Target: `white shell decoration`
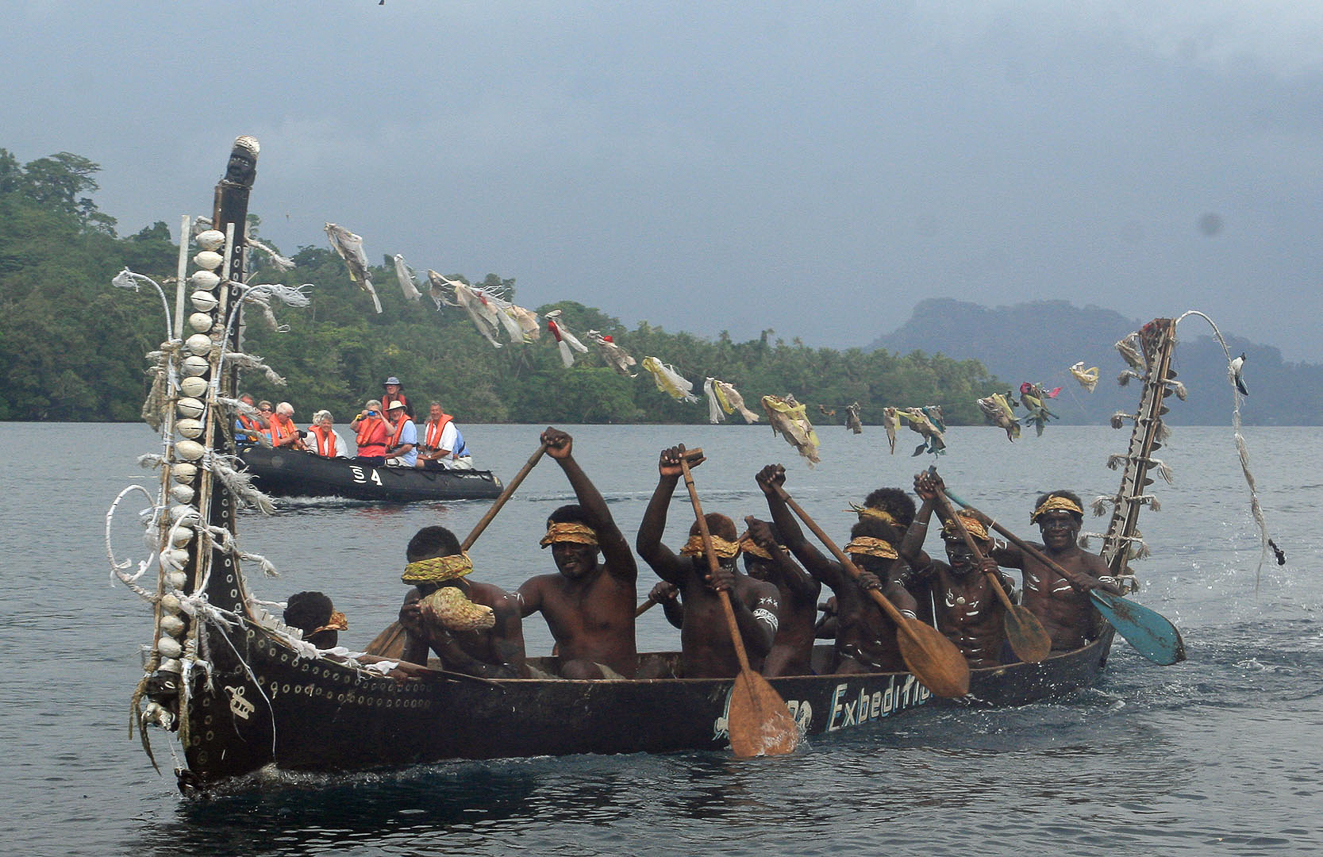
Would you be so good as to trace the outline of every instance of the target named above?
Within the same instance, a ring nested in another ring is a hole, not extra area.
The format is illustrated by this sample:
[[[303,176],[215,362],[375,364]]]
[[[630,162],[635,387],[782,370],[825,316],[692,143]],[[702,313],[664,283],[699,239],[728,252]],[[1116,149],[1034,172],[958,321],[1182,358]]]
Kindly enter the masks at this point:
[[[199,267],[210,271],[220,267],[224,260],[220,254],[210,250],[205,250],[193,256],[193,260]]]
[[[182,380],[179,385],[180,390],[186,397],[200,397],[207,391],[208,384],[207,380],[199,377],[187,377]]]
[[[198,418],[205,410],[205,405],[200,399],[193,397],[186,397],[178,400],[176,404],[177,411],[182,417]]]
[[[188,282],[194,289],[211,290],[215,289],[220,282],[220,277],[213,272],[209,271],[198,271],[190,276]]]
[[[178,421],[175,426],[177,431],[184,436],[188,438],[197,438],[204,432],[204,425],[200,420],[185,418]]]
[[[170,519],[173,522],[185,521],[189,523],[197,521],[199,517],[199,513],[197,509],[187,504],[179,504],[170,507],[169,511]]]
[[[173,546],[180,547],[186,545],[191,541],[194,535],[193,528],[186,526],[173,528],[170,532],[171,542]]]
[[[223,233],[218,230],[213,229],[200,232],[194,239],[197,245],[201,250],[212,251],[216,251],[224,245],[225,237]]]
[[[190,295],[190,299],[194,308],[202,312],[209,312],[217,306],[218,302],[217,298],[209,292],[200,290],[194,292]]]
[[[171,587],[182,591],[189,581],[186,573],[182,571],[173,571],[166,574],[166,580]]]
[[[209,354],[213,346],[211,338],[203,332],[199,332],[189,336],[185,343],[186,347],[195,355],[203,356]]]
[[[190,482],[196,477],[197,471],[197,467],[192,464],[182,462],[171,465],[171,475],[174,480],[181,483]]]
[[[157,650],[162,657],[168,659],[177,659],[182,653],[182,647],[180,643],[168,636],[163,636],[157,640]]]
[[[188,551],[177,548],[168,548],[160,552],[161,563],[166,566],[168,570],[175,570],[182,569],[189,559],[189,555]]]
[[[208,313],[198,312],[190,315],[187,320],[190,327],[195,331],[203,333],[210,331],[213,325],[212,317]]]
[[[164,614],[171,615],[177,615],[182,609],[182,605],[178,597],[171,593],[167,593],[161,596],[159,604]]]
[[[179,674],[182,672],[182,665],[178,659],[165,659],[160,664],[158,668],[158,672],[165,672]]]
[[[175,443],[174,448],[175,454],[181,459],[185,461],[195,461],[201,458],[205,452],[203,445],[195,441],[189,440],[183,440]]]
[[[192,486],[185,484],[175,484],[170,491],[171,497],[177,502],[186,504],[191,503],[195,496],[195,491]]]
[[[185,358],[181,363],[180,368],[182,373],[186,376],[200,376],[206,373],[210,368],[209,362],[205,359],[195,355]]]
[[[161,618],[159,625],[162,631],[172,637],[179,637],[186,629],[186,623],[176,615],[168,615]]]

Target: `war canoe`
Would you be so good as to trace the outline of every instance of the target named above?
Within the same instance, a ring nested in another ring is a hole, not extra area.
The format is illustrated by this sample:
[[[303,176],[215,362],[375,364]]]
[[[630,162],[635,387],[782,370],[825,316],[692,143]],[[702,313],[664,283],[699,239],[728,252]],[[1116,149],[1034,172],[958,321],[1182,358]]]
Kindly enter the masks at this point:
[[[283,635],[257,621],[241,620],[231,627],[207,622],[212,681],[197,685],[184,707],[180,733],[188,769],[179,772],[181,788],[188,792],[273,765],[283,770],[341,772],[398,767],[460,759],[721,750],[729,746],[726,723],[733,679],[643,679],[637,680],[481,679],[414,667],[412,677],[401,681],[331,657],[302,657]],[[938,705],[1013,706],[1062,695],[1095,684],[1107,660],[1113,633],[1109,630],[1080,650],[1053,655],[1044,661],[972,670],[970,695],[960,700],[939,700],[908,672],[772,678],[804,735],[825,737],[860,728],[886,729],[895,716]],[[678,653],[641,655],[641,663],[661,661],[662,672],[675,666]],[[554,658],[535,658],[530,662],[554,671]],[[826,658],[831,647],[820,646],[816,655]]]
[[[501,493],[502,483],[490,470],[437,470],[403,467],[366,465],[350,459],[328,459],[304,452],[253,446],[241,452],[240,456],[258,489],[271,496],[290,497],[336,497],[355,500],[391,502],[438,501],[477,499],[493,499]]]

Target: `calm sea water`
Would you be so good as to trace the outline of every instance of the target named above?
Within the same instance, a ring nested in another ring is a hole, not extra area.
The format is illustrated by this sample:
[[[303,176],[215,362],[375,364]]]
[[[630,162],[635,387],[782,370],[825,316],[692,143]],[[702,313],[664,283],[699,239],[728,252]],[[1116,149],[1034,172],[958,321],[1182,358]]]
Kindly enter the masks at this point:
[[[128,698],[140,675],[139,646],[151,640],[150,614],[134,595],[110,581],[104,543],[104,511],[121,486],[150,480],[134,459],[158,446],[145,426],[0,424],[0,641],[0,743],[5,755],[0,786],[0,853],[25,854],[655,854],[1323,854],[1323,600],[1320,429],[1254,428],[1246,434],[1271,533],[1288,554],[1287,566],[1265,565],[1256,591],[1258,539],[1229,428],[1180,428],[1160,454],[1175,470],[1175,485],[1155,484],[1163,510],[1145,515],[1143,530],[1155,555],[1135,565],[1145,585],[1138,598],[1181,626],[1191,659],[1175,667],[1152,666],[1119,641],[1102,685],[1060,701],[991,712],[920,712],[841,739],[820,739],[789,758],[738,761],[722,753],[455,763],[345,778],[276,776],[206,801],[184,801],[175,790],[170,747],[159,730],[151,736],[165,775],[157,776],[128,730]],[[852,519],[847,503],[880,485],[905,485],[928,461],[907,456],[918,436],[906,435],[894,457],[877,427],[856,438],[838,427],[823,427],[823,463],[812,471],[766,427],[573,427],[577,457],[608,498],[619,525],[632,537],[655,482],[657,451],[673,442],[704,447],[711,459],[695,473],[706,508],[739,516],[766,512],[752,473],[768,461],[788,464],[790,490],[830,533],[844,536]],[[278,564],[280,579],[250,579],[259,597],[280,601],[299,589],[323,589],[350,618],[344,643],[361,647],[393,618],[402,595],[403,546],[418,527],[439,523],[464,535],[486,508],[475,503],[397,507],[303,504],[240,518],[241,543]],[[1068,486],[1087,498],[1115,491],[1119,475],[1103,467],[1107,453],[1123,451],[1127,435],[1104,427],[1056,427],[1012,445],[998,429],[954,429],[939,467],[952,489],[1027,536],[1031,499],[1041,490]],[[540,465],[474,548],[475,577],[511,587],[554,566],[537,544],[546,512],[572,497],[555,463]],[[465,426],[479,463],[510,477],[537,446],[537,426]],[[119,512],[112,535],[117,557],[144,558],[134,505]],[[639,625],[640,649],[675,648],[678,635],[652,610]],[[530,654],[546,654],[551,640],[537,616],[526,627]],[[668,533],[678,546],[690,511],[677,499]],[[654,580],[644,568],[640,598]]]

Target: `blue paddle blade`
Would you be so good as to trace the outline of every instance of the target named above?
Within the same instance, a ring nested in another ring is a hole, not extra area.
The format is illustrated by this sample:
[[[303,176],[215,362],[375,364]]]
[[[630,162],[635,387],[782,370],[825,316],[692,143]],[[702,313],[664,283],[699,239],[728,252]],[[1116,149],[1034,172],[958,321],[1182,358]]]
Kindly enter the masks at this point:
[[[1095,589],[1090,591],[1091,600],[1102,615],[1141,655],[1153,662],[1162,665],[1170,665],[1185,660],[1186,656],[1183,641],[1179,632],[1171,622],[1159,614],[1131,600]]]

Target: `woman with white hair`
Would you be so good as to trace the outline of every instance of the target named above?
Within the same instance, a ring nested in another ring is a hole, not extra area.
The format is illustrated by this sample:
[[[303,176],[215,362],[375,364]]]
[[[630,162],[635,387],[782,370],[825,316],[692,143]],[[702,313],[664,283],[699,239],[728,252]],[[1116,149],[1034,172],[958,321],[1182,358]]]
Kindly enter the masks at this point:
[[[348,458],[349,454],[346,442],[333,428],[333,418],[328,410],[318,410],[313,417],[313,423],[309,429],[309,434],[313,439],[313,443],[308,445],[308,451],[321,457],[332,458]]]

